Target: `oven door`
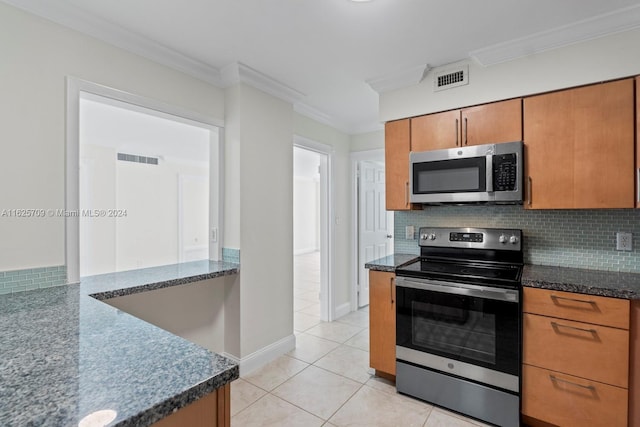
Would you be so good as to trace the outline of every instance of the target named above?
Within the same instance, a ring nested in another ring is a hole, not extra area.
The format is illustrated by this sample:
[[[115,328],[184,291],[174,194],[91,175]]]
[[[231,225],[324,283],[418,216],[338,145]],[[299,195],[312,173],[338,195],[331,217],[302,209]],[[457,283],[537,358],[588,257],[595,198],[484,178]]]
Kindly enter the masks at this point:
[[[521,311],[519,290],[453,283],[424,279],[396,277],[396,355],[397,359],[516,392],[519,390]]]

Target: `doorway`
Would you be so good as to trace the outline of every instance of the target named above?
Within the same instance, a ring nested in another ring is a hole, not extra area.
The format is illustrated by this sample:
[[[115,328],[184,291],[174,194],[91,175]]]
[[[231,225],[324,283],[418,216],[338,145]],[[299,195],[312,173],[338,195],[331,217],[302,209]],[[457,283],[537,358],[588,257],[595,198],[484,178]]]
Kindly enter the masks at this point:
[[[297,136],[294,141],[293,154],[293,185],[294,193],[293,197],[294,277],[294,330],[301,333],[323,321],[332,321],[333,311],[331,282],[331,229],[330,225],[331,193],[330,177],[331,157],[330,147]]]

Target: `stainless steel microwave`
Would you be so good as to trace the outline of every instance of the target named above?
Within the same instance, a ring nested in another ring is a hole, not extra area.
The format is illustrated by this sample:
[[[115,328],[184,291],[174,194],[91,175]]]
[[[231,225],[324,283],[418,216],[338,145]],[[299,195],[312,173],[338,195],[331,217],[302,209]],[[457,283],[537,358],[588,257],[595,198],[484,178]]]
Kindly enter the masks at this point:
[[[459,203],[479,203],[518,204],[523,202],[523,141],[471,146],[421,152],[411,152],[410,157],[410,172],[409,176],[411,193],[410,199],[411,203],[428,204]]]

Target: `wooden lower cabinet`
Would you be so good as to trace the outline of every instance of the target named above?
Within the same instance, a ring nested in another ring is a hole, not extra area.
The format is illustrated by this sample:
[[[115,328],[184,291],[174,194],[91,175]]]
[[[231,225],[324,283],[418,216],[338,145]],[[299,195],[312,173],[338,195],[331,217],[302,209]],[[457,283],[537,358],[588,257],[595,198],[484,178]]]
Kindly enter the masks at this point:
[[[377,374],[395,376],[396,368],[396,354],[395,350],[396,340],[396,318],[395,289],[395,273],[375,271],[369,271],[369,285],[370,351],[370,366],[375,369]]]
[[[230,427],[230,393],[231,383],[227,384],[187,406],[153,424],[152,427],[182,427],[186,426],[193,427]]]
[[[525,313],[523,317],[523,333],[526,337],[523,353],[523,362],[532,365],[546,367],[552,367],[558,371],[624,388],[628,388],[629,370],[629,334],[626,330]]]
[[[640,345],[637,339],[637,327],[634,322],[637,305],[626,300],[525,287],[523,303],[523,352],[522,411],[524,424],[534,426],[603,426],[612,427],[639,426],[634,419],[637,415],[636,403],[632,400],[637,396],[638,373],[635,368],[634,358]]]
[[[522,414],[553,425],[568,427],[593,427],[600,426],[604,427],[627,426],[627,389],[608,385],[524,364],[523,369],[523,380],[524,388],[522,398]]]

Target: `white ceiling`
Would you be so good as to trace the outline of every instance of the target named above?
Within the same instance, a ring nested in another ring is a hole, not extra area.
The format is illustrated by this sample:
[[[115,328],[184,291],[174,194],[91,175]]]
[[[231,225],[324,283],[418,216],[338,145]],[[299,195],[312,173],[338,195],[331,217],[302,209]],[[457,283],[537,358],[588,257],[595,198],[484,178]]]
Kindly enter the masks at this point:
[[[232,64],[243,64],[299,93],[295,108],[349,133],[357,133],[381,128],[378,119],[378,95],[367,82],[393,79],[409,69],[422,69],[425,64],[436,67],[472,57],[485,64],[510,59],[522,52],[530,53],[640,26],[640,2],[631,0],[461,0],[453,1],[411,0],[376,0],[358,3],[347,0],[139,0],[117,1],[91,0],[2,0],[154,59],[170,64],[212,82],[224,85],[220,72]],[[491,61],[491,53],[500,49],[499,59]],[[504,47],[512,47],[513,54],[504,56]],[[535,45],[543,37],[546,43]]]

